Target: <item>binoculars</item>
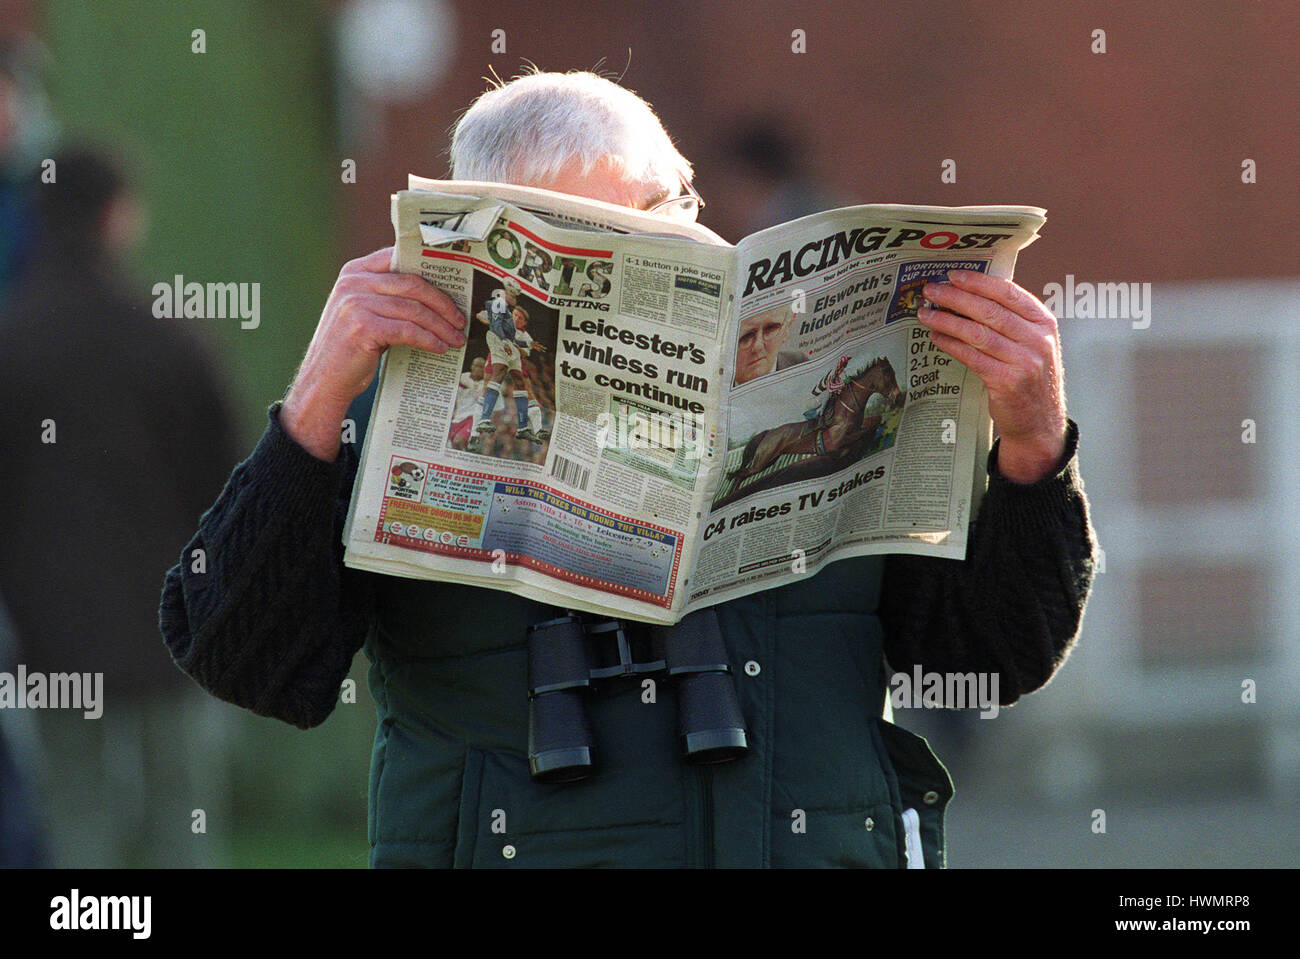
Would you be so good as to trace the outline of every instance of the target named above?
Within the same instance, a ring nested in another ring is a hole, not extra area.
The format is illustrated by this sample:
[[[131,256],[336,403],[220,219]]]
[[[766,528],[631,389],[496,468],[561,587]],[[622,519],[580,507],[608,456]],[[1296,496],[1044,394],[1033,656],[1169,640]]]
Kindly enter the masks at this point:
[[[740,758],[748,749],[746,731],[715,610],[706,608],[686,617],[673,627],[645,626],[616,620],[588,621],[573,613],[528,628],[529,762],[533,781],[548,783],[571,782],[589,777],[595,768],[594,742],[586,711],[585,694],[599,682],[664,673],[675,683],[678,715],[678,734],[684,760],[691,763],[718,763]]]

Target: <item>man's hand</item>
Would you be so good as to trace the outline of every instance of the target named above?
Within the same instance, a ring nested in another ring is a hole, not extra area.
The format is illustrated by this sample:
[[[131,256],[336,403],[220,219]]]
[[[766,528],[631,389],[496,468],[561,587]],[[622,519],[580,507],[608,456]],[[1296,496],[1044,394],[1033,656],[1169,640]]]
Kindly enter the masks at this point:
[[[1056,318],[1037,298],[1011,281],[971,271],[952,270],[948,275],[949,283],[927,283],[922,293],[937,307],[918,310],[918,320],[929,329],[935,346],[970,368],[984,383],[989,394],[990,414],[1000,436],[997,470],[1012,482],[1033,483],[1051,474],[1064,452],[1067,429],[1059,339]]]
[[[464,344],[465,319],[449,297],[418,276],[390,272],[391,246],[345,264],[326,303],[314,335],[280,412],[280,423],[290,437],[319,459],[333,462],[339,454],[341,425],[351,401],[366,390],[375,376],[382,353],[391,345],[405,345],[439,354]]]

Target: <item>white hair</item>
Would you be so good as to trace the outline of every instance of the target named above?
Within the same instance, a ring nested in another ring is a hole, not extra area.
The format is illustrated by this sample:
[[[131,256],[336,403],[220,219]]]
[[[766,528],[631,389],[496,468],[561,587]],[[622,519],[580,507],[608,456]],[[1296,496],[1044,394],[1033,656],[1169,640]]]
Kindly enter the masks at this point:
[[[550,73],[536,72],[520,76],[480,95],[455,124],[450,151],[453,178],[541,186],[553,180],[571,164],[577,163],[579,175],[586,176],[602,161],[612,163],[616,171],[629,181],[658,183],[675,191],[681,177],[691,179],[692,166],[677,150],[650,105],[633,92],[591,72]]]

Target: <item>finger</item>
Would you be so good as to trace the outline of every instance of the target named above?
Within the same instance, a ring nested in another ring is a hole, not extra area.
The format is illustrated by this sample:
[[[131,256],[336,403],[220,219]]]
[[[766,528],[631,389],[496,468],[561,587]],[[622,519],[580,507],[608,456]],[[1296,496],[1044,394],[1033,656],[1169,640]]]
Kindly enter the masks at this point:
[[[1039,330],[1033,323],[1015,314],[1001,304],[982,295],[961,289],[950,283],[927,283],[923,289],[923,294],[933,304],[950,312],[981,322],[1007,339],[1022,342],[1038,334]]]
[[[941,332],[930,330],[930,337],[935,346],[972,370],[987,386],[989,382],[1002,373],[1006,364],[958,339]]]
[[[1005,363],[1013,364],[1023,350],[1018,344],[993,328],[979,321],[944,311],[923,307],[918,312],[918,320],[927,328],[964,343],[977,350]]]
[[[372,275],[361,281],[361,288],[368,292],[392,297],[407,298],[416,301],[457,329],[462,329],[466,323],[465,317],[448,295],[417,275],[389,273]]]
[[[379,316],[377,333],[386,345],[403,345],[434,353],[441,354],[452,348],[451,344],[435,333],[419,325],[402,320]]]
[[[1008,279],[991,276],[977,271],[951,270],[948,274],[949,281],[959,288],[984,296],[1000,304],[1018,316],[1035,323],[1047,323],[1055,326],[1055,317],[1035,296]]]
[[[368,295],[359,300],[361,306],[378,316],[416,324],[449,343],[459,346],[465,342],[465,336],[457,327],[448,322],[444,316],[434,312],[417,300],[401,296]]]
[[[341,272],[377,272],[386,273],[390,272],[391,262],[394,248],[390,246],[347,262]]]

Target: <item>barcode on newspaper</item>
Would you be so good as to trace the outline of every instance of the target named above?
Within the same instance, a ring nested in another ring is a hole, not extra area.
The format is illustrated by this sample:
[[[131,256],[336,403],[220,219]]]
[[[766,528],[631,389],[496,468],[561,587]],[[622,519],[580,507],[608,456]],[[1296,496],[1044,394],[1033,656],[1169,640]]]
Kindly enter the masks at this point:
[[[588,486],[590,470],[557,454],[553,459],[551,474],[565,484],[585,492]]]

